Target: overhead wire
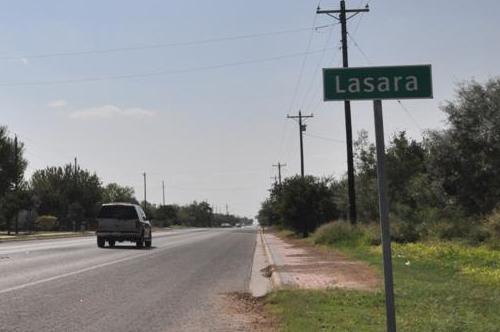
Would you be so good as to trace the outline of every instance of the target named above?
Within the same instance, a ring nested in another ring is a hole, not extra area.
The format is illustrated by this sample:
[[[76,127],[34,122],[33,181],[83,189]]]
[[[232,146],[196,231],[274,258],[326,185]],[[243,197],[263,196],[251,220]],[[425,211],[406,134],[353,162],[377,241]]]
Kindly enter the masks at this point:
[[[38,81],[14,82],[0,82],[0,86],[6,87],[29,86],[57,85],[64,84],[72,84],[113,80],[117,80],[136,79],[159,76],[163,76],[203,71],[208,70],[212,70],[229,67],[233,67],[252,64],[276,61],[291,58],[301,57],[307,55],[324,52],[324,50],[315,50],[313,51],[287,54],[271,57],[252,60],[226,63],[213,65],[190,67],[190,68],[141,73],[114,75],[95,77],[56,80]]]
[[[324,47],[323,48],[324,52],[321,53],[321,57],[318,62],[313,72],[313,74],[310,82],[302,100],[301,108],[304,109],[305,103],[309,96],[313,87],[315,82],[317,82],[317,76],[316,76],[320,68],[323,63],[325,54],[331,39],[332,35],[333,35],[334,27],[338,25],[339,23],[334,24],[336,25],[332,25],[330,29],[326,38]]]
[[[291,102],[289,107],[286,113],[290,113],[295,105],[295,103],[300,85],[302,80],[303,74],[308,57],[309,56],[305,55],[302,61],[293,93]],[[315,30],[314,28],[316,24],[317,19],[317,15],[318,14],[314,13],[312,24],[312,28],[310,33],[308,39],[306,47],[306,53],[309,51],[311,46],[313,37]],[[285,144],[280,143],[280,149],[277,156],[281,156],[283,149],[287,150]],[[288,141],[287,136],[288,131],[287,130],[289,126],[285,125],[284,130],[285,131],[282,135],[282,137],[286,137],[285,140]],[[319,0],[317,7],[319,7],[321,3],[321,0]],[[288,159],[288,153],[287,153],[285,159]],[[282,146],[285,145],[285,149],[284,146]]]
[[[346,142],[343,140],[328,137],[312,134],[308,133],[304,133],[304,137],[305,136],[318,139],[324,140],[341,144],[345,144]]]
[[[368,64],[372,64],[373,63],[371,60],[364,51],[354,38],[353,35],[348,32],[348,36],[350,40],[363,57]],[[397,100],[398,103],[410,120],[421,132],[423,129],[418,122],[413,116],[406,106],[403,104],[401,100]],[[366,6],[368,6],[371,0],[367,0]],[[358,27],[361,20],[363,16],[361,16],[358,22]]]
[[[45,58],[67,56],[89,55],[94,54],[101,54],[125,52],[174,47],[199,45],[206,44],[240,40],[274,36],[309,31],[314,32],[316,29],[325,27],[317,27],[313,26],[308,28],[301,28],[269,32],[221,37],[189,41],[181,42],[162,43],[120,47],[91,50],[68,51],[62,52],[57,52],[34,54],[26,54],[11,56],[0,56],[0,60],[15,60]]]
[[[302,82],[302,80],[306,63],[307,63],[308,57],[307,53],[309,52],[312,42],[314,31],[314,29],[311,29],[308,40],[305,53],[299,72],[292,97],[292,99],[288,112],[289,113],[293,110],[299,89]],[[316,23],[317,17],[315,13],[312,25],[314,27]],[[320,3],[319,1],[318,5],[318,7]]]

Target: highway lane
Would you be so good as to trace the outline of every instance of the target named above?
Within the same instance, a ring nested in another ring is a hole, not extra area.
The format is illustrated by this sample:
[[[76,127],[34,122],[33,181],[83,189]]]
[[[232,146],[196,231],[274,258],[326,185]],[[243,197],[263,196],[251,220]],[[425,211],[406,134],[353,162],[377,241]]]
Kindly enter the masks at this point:
[[[154,234],[153,249],[138,249],[126,243],[121,244],[114,248],[97,249],[95,237],[4,243],[0,243],[0,331],[229,331],[245,328],[225,313],[223,294],[236,291],[247,291],[256,237],[255,229],[188,229]]]

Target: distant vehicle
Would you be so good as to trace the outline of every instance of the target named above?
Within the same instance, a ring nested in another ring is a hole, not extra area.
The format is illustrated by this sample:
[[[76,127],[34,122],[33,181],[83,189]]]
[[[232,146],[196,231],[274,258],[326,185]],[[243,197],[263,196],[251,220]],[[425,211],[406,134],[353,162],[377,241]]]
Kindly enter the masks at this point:
[[[223,223],[222,222],[221,227],[226,228],[232,227],[232,225],[228,223]]]
[[[152,243],[151,224],[148,220],[143,210],[139,205],[126,203],[112,203],[108,204],[103,204],[97,218],[98,224],[96,233],[97,237],[97,246],[101,248],[105,247],[106,240],[110,247],[114,247],[116,242],[121,242],[126,241],[135,242],[137,247],[151,247]]]

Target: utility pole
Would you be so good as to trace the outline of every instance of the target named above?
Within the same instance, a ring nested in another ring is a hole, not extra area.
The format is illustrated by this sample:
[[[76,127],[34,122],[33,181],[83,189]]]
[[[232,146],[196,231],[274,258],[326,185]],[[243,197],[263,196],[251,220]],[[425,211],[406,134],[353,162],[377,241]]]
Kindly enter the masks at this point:
[[[292,119],[298,119],[299,127],[300,148],[301,166],[301,176],[304,177],[304,163],[303,144],[303,134],[306,130],[306,126],[307,125],[303,124],[303,119],[309,118],[313,118],[313,114],[304,116],[300,113],[302,112],[300,110],[298,116],[293,116],[287,115],[287,118]]]
[[[78,166],[77,157],[75,157],[74,160],[74,179],[75,191],[78,184]]]
[[[165,185],[163,180],[162,182],[162,201],[164,207],[165,205]]]
[[[17,134],[14,139],[14,167],[15,171],[17,174],[18,162],[18,143]],[[16,213],[15,222],[15,234],[18,235],[18,213]],[[18,189],[19,180],[16,174],[14,185],[15,192],[17,193]]]
[[[276,186],[278,185],[278,178],[276,175],[269,178],[273,181],[273,185]],[[272,192],[272,189],[271,190]]]
[[[226,203],[225,207],[226,211],[226,215],[229,215],[228,204]]]
[[[147,199],[146,195],[147,189],[146,176],[146,172],[143,173],[144,183],[144,208],[145,212],[147,208]]]
[[[346,135],[347,151],[348,173],[348,181],[349,201],[350,211],[349,215],[351,224],[355,224],[357,220],[355,186],[354,172],[353,151],[352,128],[350,101],[346,100],[344,103],[345,117]],[[347,21],[358,14],[364,12],[369,12],[368,4],[364,9],[346,9],[345,0],[340,0],[340,10],[321,10],[318,6],[317,14],[325,14],[338,20],[341,25],[342,48],[343,66],[345,68],[349,67],[348,58],[347,25]],[[347,13],[353,13],[348,18]],[[338,18],[335,14],[339,14]]]
[[[277,162],[279,163],[277,165],[273,165],[274,168],[275,166],[278,170],[278,183],[281,187],[282,181],[282,175],[281,170],[282,168],[287,166],[287,164],[281,164],[281,162]]]

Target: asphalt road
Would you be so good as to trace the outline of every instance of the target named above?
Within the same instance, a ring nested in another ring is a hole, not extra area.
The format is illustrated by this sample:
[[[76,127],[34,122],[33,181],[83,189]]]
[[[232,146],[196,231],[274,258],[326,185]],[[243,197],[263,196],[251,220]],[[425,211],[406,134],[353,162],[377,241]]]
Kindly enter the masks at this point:
[[[0,243],[0,331],[231,331],[244,329],[227,314],[225,293],[232,292],[248,291],[248,287],[256,238],[255,229],[191,229],[154,234],[152,249],[138,249],[124,242],[115,248],[97,249],[95,237],[66,239]]]

